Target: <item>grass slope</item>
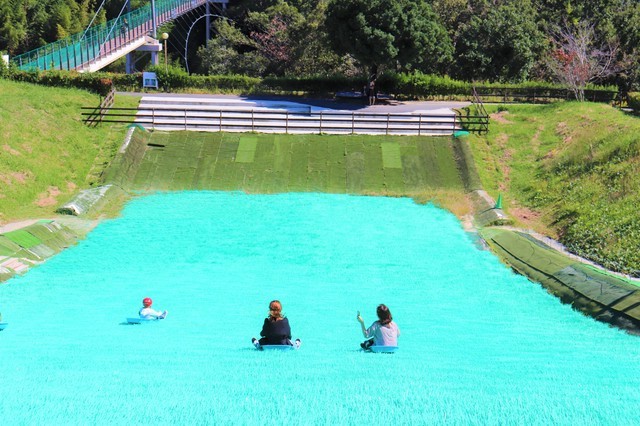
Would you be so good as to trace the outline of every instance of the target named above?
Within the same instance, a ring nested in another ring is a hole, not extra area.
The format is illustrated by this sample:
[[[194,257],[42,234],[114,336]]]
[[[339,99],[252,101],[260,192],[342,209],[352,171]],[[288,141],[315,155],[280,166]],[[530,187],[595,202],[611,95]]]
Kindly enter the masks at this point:
[[[557,237],[572,251],[614,270],[640,276],[640,216],[637,209],[640,203],[640,120],[603,104],[567,102],[548,105],[520,105],[491,107],[491,132],[484,138],[472,138],[473,153],[485,188],[496,197],[500,192],[506,196],[505,209],[523,225]]]
[[[57,206],[67,201],[78,191],[94,184],[121,144],[125,134],[125,126],[104,126],[90,129],[82,123],[81,107],[98,105],[99,97],[84,91],[69,89],[59,89],[9,81],[0,79],[0,223],[21,219],[49,217]],[[131,97],[118,97],[116,103],[120,106],[136,106],[138,99]]]
[[[468,213],[469,207],[464,195],[464,186],[458,171],[451,138],[433,138],[400,136],[328,135],[242,134],[236,133],[154,132],[150,137],[148,150],[133,180],[131,189],[148,191],[197,189],[220,190],[241,190],[252,193],[305,192],[320,192],[414,197],[418,202],[434,201],[461,215]]]

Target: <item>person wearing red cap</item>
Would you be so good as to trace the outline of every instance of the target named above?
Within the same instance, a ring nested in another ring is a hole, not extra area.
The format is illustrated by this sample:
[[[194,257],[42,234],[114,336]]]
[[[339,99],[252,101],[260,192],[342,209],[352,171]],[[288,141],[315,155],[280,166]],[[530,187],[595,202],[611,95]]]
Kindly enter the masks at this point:
[[[167,311],[161,312],[155,310],[151,308],[153,302],[151,298],[147,297],[142,300],[143,306],[139,312],[140,318],[149,319],[164,319],[168,313]]]

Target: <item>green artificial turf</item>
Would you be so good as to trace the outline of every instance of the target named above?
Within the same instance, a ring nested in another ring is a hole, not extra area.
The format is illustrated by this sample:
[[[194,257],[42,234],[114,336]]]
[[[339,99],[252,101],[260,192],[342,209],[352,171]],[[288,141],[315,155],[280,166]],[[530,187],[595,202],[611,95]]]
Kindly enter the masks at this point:
[[[450,138],[394,136],[340,135],[292,135],[178,132],[155,132],[149,135],[147,152],[131,183],[133,190],[242,190],[253,193],[312,192],[367,194],[407,195],[429,189],[443,188],[463,191],[464,187],[459,174]]]

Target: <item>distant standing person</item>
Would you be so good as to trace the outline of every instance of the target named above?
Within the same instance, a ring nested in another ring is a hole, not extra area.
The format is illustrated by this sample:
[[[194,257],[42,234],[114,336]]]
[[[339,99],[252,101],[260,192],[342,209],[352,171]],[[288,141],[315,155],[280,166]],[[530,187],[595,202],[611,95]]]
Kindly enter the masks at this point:
[[[260,333],[261,339],[252,338],[252,342],[258,350],[262,345],[288,345],[298,347],[300,346],[300,339],[296,339],[295,344],[291,342],[291,330],[288,319],[283,315],[281,302],[277,300],[272,300],[269,305],[269,311],[268,316],[264,321],[262,329]]]
[[[378,318],[368,329],[365,326],[364,321],[358,311],[357,318],[358,322],[360,322],[363,335],[367,340],[359,345],[364,349],[367,350],[372,346],[397,346],[397,340],[400,335],[400,331],[398,327],[393,321],[392,315],[388,307],[381,303],[377,308],[376,311]]]
[[[374,105],[375,103],[376,98],[375,93],[375,81],[373,80],[371,80],[369,84],[368,91],[369,105]]]
[[[126,18],[123,18],[121,29],[121,34],[122,36],[126,36],[128,32],[128,22]]]

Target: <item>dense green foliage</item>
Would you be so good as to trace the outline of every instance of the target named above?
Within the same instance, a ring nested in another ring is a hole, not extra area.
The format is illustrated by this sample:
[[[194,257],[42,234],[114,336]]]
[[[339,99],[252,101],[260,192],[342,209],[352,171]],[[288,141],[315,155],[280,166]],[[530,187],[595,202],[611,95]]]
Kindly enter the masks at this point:
[[[370,68],[372,75],[376,76],[381,64],[406,70],[416,70],[431,72],[445,69],[452,60],[452,44],[444,27],[439,23],[439,19],[428,4],[421,0],[345,0],[331,3],[325,24],[329,30],[329,38],[338,54],[350,54],[363,65]]]
[[[320,75],[300,77],[280,76],[273,76],[261,78],[242,75],[190,75],[180,67],[170,66],[157,66],[148,68],[157,74],[159,81],[159,89],[165,91],[183,91],[215,93],[331,96],[338,91],[359,89],[363,78],[356,76],[349,77],[342,75]],[[393,94],[397,99],[469,99],[474,85],[486,100],[541,102],[572,98],[571,92],[557,85],[540,82],[529,82],[513,84],[491,83],[476,84],[431,74],[424,74],[417,71],[412,73],[385,73],[378,77],[377,86],[380,92]],[[104,96],[114,84],[118,90],[136,91],[141,89],[142,73],[126,74],[101,72],[83,73],[60,71],[19,71],[14,68],[8,69],[0,64],[0,77],[25,82],[57,87],[81,88]],[[615,87],[600,87],[592,86],[587,93],[589,99],[594,98],[602,102],[610,102],[616,94]]]
[[[458,31],[456,47],[456,60],[457,64],[454,68],[454,74],[460,78],[471,75],[484,80],[495,81],[521,81],[527,79],[544,45],[544,34],[539,30],[535,20],[536,12],[529,0],[513,0],[504,2],[472,16],[465,24],[461,25]]]
[[[496,195],[500,192],[505,194],[506,209],[525,226],[536,226],[536,219],[549,227],[540,231],[556,235],[569,250],[614,270],[640,276],[640,217],[637,212],[640,198],[640,120],[606,105],[570,102],[541,106],[523,106],[493,107],[491,130],[487,137],[473,141],[474,153],[485,189]]]
[[[640,92],[632,92],[628,94],[628,106],[633,109],[633,110],[636,114],[640,112]]]
[[[516,82],[531,80],[551,81],[558,76],[548,62],[558,48],[551,41],[559,30],[585,25],[594,29],[594,39],[587,43],[594,53],[602,46],[615,46],[615,65],[604,81],[589,77],[587,81],[618,85],[624,92],[638,90],[640,81],[640,2],[624,0],[574,2],[567,0],[302,0],[236,0],[229,3],[226,13],[229,19],[216,21],[213,30],[216,38],[198,50],[198,62],[190,64],[189,71],[201,74],[245,74],[252,77],[279,76],[359,76],[362,80],[373,73],[395,72],[449,75],[465,81]],[[86,28],[98,6],[98,0],[0,0],[0,50],[16,55]],[[178,46],[191,22],[179,20],[166,28],[172,34],[170,41]],[[122,8],[123,0],[107,3],[94,22],[98,23],[116,16]],[[183,61],[181,50],[174,46],[172,60]],[[143,5],[145,0],[132,1],[133,8]]]

